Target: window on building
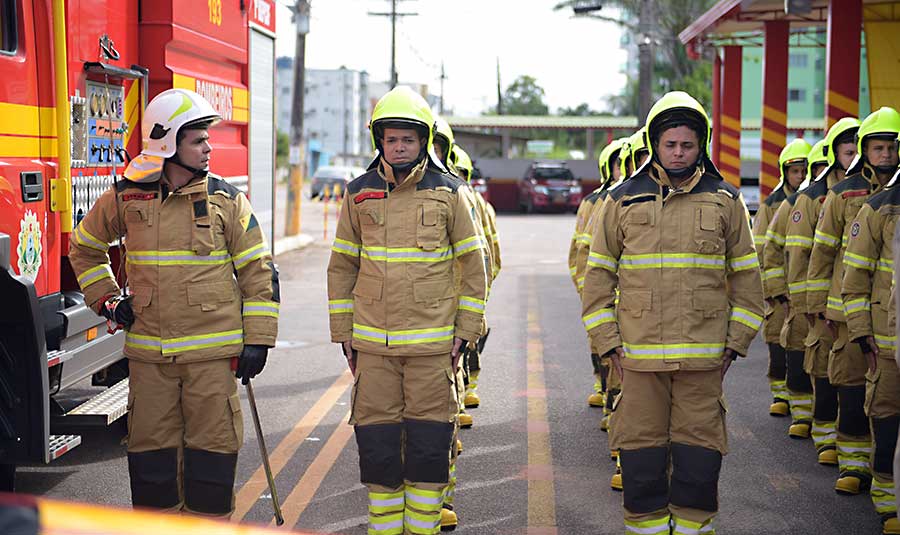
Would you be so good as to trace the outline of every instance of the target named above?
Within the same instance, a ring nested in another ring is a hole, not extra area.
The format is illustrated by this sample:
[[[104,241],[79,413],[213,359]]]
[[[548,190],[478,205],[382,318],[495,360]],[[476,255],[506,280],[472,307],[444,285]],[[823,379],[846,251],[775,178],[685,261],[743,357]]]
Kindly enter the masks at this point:
[[[788,89],[788,101],[793,102],[798,102],[805,101],[806,97],[806,89]]]
[[[825,58],[823,57],[817,57],[815,61],[815,70],[820,71],[824,70],[825,66]]]
[[[2,0],[2,4],[0,4],[0,52],[11,54],[16,52],[18,43],[17,26],[16,1],[12,0]]]
[[[789,54],[789,66],[795,68],[806,68],[808,65],[808,56],[804,54]]]

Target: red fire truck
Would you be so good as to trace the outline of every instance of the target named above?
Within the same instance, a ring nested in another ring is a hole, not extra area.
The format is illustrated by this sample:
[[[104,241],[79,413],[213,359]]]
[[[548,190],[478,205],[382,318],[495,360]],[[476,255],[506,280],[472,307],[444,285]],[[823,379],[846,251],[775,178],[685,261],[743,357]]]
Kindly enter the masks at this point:
[[[0,0],[0,490],[12,484],[16,464],[50,462],[80,444],[79,428],[109,425],[127,412],[127,361],[122,357],[123,333],[108,334],[102,319],[86,307],[67,259],[69,234],[103,191],[120,179],[126,163],[141,150],[141,116],[148,99],[171,87],[189,88],[207,97],[224,119],[210,132],[214,150],[210,169],[248,192],[256,213],[271,242],[273,220],[275,135],[274,118],[275,0]],[[118,272],[118,246],[110,249],[114,272]]]

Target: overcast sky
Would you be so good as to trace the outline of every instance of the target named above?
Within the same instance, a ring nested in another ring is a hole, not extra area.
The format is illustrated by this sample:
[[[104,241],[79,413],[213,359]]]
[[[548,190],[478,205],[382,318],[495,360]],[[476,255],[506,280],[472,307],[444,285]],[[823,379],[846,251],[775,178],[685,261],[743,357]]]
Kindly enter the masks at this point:
[[[545,101],[553,111],[562,106],[574,107],[583,102],[598,110],[606,110],[605,97],[619,93],[626,80],[620,71],[626,60],[626,52],[619,47],[620,30],[615,24],[587,19],[573,19],[569,12],[553,11],[554,0],[407,0],[400,3],[398,11],[420,13],[398,23],[397,48],[397,69],[401,81],[429,84],[432,94],[440,94],[440,65],[443,60],[447,77],[445,84],[445,107],[452,108],[457,115],[477,115],[496,103],[496,59],[500,58],[503,89],[519,75],[533,75],[546,92]],[[351,69],[368,71],[371,81],[387,81],[390,74],[390,23],[387,17],[368,17],[368,11],[385,12],[390,10],[390,0],[311,0],[312,17],[306,55],[307,68],[329,69],[344,66]],[[293,56],[295,44],[294,29],[286,4],[294,0],[279,0],[277,54]]]

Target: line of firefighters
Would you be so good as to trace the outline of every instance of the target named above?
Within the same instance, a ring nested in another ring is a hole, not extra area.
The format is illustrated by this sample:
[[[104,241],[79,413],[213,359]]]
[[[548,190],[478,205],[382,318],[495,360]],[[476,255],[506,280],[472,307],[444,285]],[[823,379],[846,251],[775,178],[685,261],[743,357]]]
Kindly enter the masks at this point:
[[[799,138],[788,143],[779,154],[780,184],[760,207],[752,226],[754,246],[729,255],[728,245],[742,240],[725,236],[725,259],[708,253],[721,253],[712,235],[725,222],[716,216],[723,200],[696,195],[687,196],[689,208],[686,218],[665,220],[666,204],[683,186],[667,191],[665,151],[661,150],[657,108],[673,94],[657,103],[645,126],[630,137],[612,141],[599,155],[602,186],[586,197],[579,208],[569,254],[570,273],[582,301],[584,324],[589,333],[595,382],[588,403],[605,411],[599,427],[610,434],[611,457],[618,462],[610,487],[624,491],[626,533],[715,533],[711,522],[717,508],[716,483],[725,443],[705,440],[724,431],[725,398],[719,398],[722,418],[708,411],[709,397],[702,398],[696,385],[677,388],[674,381],[665,387],[671,396],[670,454],[657,451],[655,470],[653,449],[667,441],[653,439],[656,416],[621,409],[636,397],[647,397],[646,381],[632,380],[636,372],[654,369],[689,370],[706,356],[703,344],[676,344],[662,349],[646,343],[630,345],[626,330],[663,334],[657,341],[672,341],[679,336],[677,314],[696,314],[707,321],[694,325],[699,332],[714,330],[719,308],[698,268],[724,270],[728,279],[731,322],[762,329],[769,351],[768,377],[773,400],[768,412],[774,417],[790,416],[789,437],[814,441],[818,464],[839,467],[834,490],[846,496],[868,491],[886,534],[900,533],[892,465],[900,421],[900,377],[896,356],[896,318],[893,289],[893,236],[900,209],[900,190],[897,186],[900,113],[883,107],[864,119],[841,118],[814,147]],[[735,289],[741,271],[753,271],[762,281],[766,310],[756,312],[732,297],[738,291],[758,295],[753,282]],[[609,333],[598,333],[605,324],[619,327],[625,348],[611,347]],[[746,348],[733,345],[731,325],[718,333],[726,348],[746,356]],[[694,237],[693,249],[679,250],[670,246],[678,233]],[[630,236],[648,242],[644,254],[621,254],[639,246]],[[682,441],[709,449],[690,458]],[[673,273],[689,271],[698,278],[686,284]],[[671,488],[666,488],[665,466],[672,463]],[[672,122],[703,131],[686,118]],[[635,211],[635,206],[659,204],[656,210]],[[718,190],[727,193],[733,188],[720,182]],[[700,154],[707,173],[715,170]],[[636,289],[657,281],[652,291]],[[722,378],[729,364],[723,356]],[[657,183],[648,188],[648,176]]]
[[[653,106],[644,129],[603,149],[599,163],[605,184],[581,206],[569,260],[582,300],[582,319],[589,336],[597,385],[588,402],[605,407],[611,450],[620,467],[611,484],[623,489],[626,533],[714,534],[719,472],[727,446],[722,379],[763,326],[770,348],[771,414],[792,416],[790,437],[813,437],[821,464],[839,464],[838,493],[855,494],[869,488],[886,533],[898,533],[892,463],[900,418],[900,380],[895,355],[892,240],[900,204],[897,145],[900,113],[884,107],[860,122],[845,118],[830,130],[818,153],[802,141],[791,142],[781,154],[782,183],[759,211],[754,232],[739,190],[725,182],[706,152],[712,129],[704,108],[686,92],[669,92]],[[174,89],[157,96],[147,108],[143,153],[130,163],[123,182],[106,192],[73,233],[69,257],[90,306],[126,331],[126,354],[131,362],[128,455],[134,505],[227,517],[233,510],[233,484],[243,428],[234,375],[245,383],[262,371],[276,336],[280,295],[277,271],[245,195],[209,173],[208,128],[220,117],[197,93]],[[339,344],[354,375],[351,416],[359,451],[361,480],[368,487],[370,535],[431,534],[457,526],[453,503],[459,428],[473,424],[463,407],[476,407],[480,357],[488,331],[483,317],[490,288],[501,267],[493,210],[467,183],[473,172],[471,161],[420,95],[400,86],[379,100],[370,125],[377,156],[366,173],[348,184],[328,268],[328,306],[332,341]],[[129,293],[123,296],[109,263],[108,244],[124,236],[131,246],[125,259]]]

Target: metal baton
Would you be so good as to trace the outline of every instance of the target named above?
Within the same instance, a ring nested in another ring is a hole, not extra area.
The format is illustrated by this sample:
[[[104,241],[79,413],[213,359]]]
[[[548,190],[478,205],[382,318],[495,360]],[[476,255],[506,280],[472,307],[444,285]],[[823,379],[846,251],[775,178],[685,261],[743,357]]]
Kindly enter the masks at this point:
[[[280,507],[274,479],[272,475],[269,459],[260,423],[256,404],[252,386],[249,380],[246,387],[249,403],[261,454],[264,468],[271,495],[276,523],[279,527],[284,524],[284,519]]]

